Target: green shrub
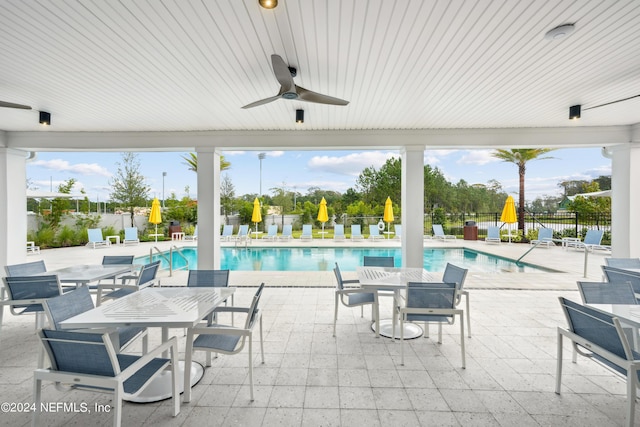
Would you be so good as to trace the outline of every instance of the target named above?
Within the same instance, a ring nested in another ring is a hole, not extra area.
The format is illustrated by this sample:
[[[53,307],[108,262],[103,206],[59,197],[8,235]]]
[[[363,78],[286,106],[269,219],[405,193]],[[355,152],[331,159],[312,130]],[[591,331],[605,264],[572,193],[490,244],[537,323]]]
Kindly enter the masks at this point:
[[[73,246],[76,241],[76,234],[75,230],[66,225],[59,229],[56,238],[56,242],[58,246],[65,247]]]
[[[56,247],[55,238],[55,232],[52,228],[45,224],[42,224],[40,229],[36,233],[35,239],[34,239],[41,248],[49,248]]]

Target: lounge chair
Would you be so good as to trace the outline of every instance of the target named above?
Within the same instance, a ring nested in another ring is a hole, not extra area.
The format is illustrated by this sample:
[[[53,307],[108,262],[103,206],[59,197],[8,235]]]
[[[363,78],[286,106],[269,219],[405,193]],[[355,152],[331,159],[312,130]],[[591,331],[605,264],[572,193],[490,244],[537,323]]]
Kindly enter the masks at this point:
[[[353,224],[355,225],[351,225],[351,241],[363,241],[364,237],[361,232],[361,226],[358,224]]]
[[[238,231],[238,232],[233,238],[234,240],[239,241],[243,241],[247,239],[248,237],[249,229],[249,225],[245,224],[246,225],[240,225]]]
[[[197,241],[198,237],[198,227],[196,224],[193,235],[185,235],[184,238],[185,241]]]
[[[540,228],[538,231],[538,238],[530,241],[531,245],[537,244],[538,246],[545,245],[548,247],[551,246],[555,246],[553,240],[553,230],[549,228]]]
[[[394,228],[395,234],[393,238],[396,239],[401,239],[402,235],[402,226],[400,225],[395,225]]]
[[[575,242],[575,249],[582,249],[592,251],[595,249],[610,250],[610,247],[608,246],[601,245],[601,241],[603,236],[603,230],[588,230],[584,238],[584,242]]]
[[[451,239],[455,240],[457,236],[453,235],[446,235],[441,224],[433,224],[432,227],[434,235],[433,236],[434,239],[440,239],[444,241],[447,240]]]
[[[384,236],[380,234],[377,224],[372,224],[370,225],[369,226],[369,239],[374,241],[377,240],[384,239]]]
[[[98,228],[93,229],[87,229],[88,238],[88,242],[86,246],[91,246],[94,250],[98,246],[103,246],[105,247],[110,245],[110,241],[104,239],[102,234],[102,230]]]
[[[292,225],[288,224],[290,225],[284,225],[283,228],[282,235],[278,237],[281,240],[288,240],[292,239]]]
[[[499,243],[501,242],[500,233],[500,228],[496,226],[492,227],[488,227],[487,232],[487,237],[485,238],[485,242],[491,243]]]
[[[313,239],[312,232],[312,225],[310,224],[304,224],[302,229],[302,233],[300,237],[300,240],[311,240]]]
[[[336,224],[334,227],[334,238],[333,236],[334,241],[345,241],[344,226],[343,224]]]
[[[262,239],[265,240],[275,241],[277,238],[278,226],[274,224],[273,224],[268,227],[268,231],[267,234],[262,236]]]
[[[138,228],[136,227],[129,227],[124,229],[124,237],[123,244],[125,247],[128,243],[131,244],[139,244],[140,242],[138,235]]]
[[[224,225],[220,240],[223,241],[228,241],[232,238],[233,234],[233,225]]]

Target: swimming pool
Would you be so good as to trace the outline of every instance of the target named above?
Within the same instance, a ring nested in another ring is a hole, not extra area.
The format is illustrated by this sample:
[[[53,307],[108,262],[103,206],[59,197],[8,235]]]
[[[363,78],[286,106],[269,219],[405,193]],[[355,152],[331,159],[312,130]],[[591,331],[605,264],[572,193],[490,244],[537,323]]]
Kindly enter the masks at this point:
[[[326,248],[310,247],[285,247],[269,248],[265,247],[243,248],[225,248],[220,248],[221,258],[221,268],[237,271],[331,271],[337,261],[342,271],[355,271],[356,267],[362,265],[363,256],[394,256],[395,265],[402,265],[401,248],[350,248],[334,247]],[[485,253],[461,248],[424,248],[423,264],[426,271],[444,271],[447,262],[466,268],[473,272],[548,272],[552,270],[524,263],[516,263],[508,259]],[[190,269],[197,269],[197,247],[186,247],[180,250],[187,260]],[[173,252],[173,269],[185,268],[185,259]],[[143,264],[149,262],[149,256],[136,258],[135,264]],[[160,259],[162,263],[162,268],[169,268],[165,259],[156,255],[153,260]],[[169,256],[167,251],[164,256]]]

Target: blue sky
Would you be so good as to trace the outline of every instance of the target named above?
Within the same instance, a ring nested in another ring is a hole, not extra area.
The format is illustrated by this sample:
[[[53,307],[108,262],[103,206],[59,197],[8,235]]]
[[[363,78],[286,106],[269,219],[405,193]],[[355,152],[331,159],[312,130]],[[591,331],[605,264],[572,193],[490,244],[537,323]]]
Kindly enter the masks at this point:
[[[272,188],[284,186],[304,194],[310,186],[342,192],[353,186],[360,172],[371,165],[379,169],[389,157],[399,156],[398,151],[386,150],[368,151],[265,151],[266,157],[262,162],[262,192],[269,195]],[[74,177],[78,182],[72,192],[77,194],[82,187],[92,201],[109,199],[109,183],[117,170],[117,163],[121,161],[121,153],[101,152],[39,152],[35,160],[27,163],[27,176],[30,180],[31,187],[49,191],[51,184],[55,192],[58,184]],[[530,162],[527,167],[526,182],[526,195],[528,200],[545,195],[560,195],[559,181],[574,179],[589,179],[611,174],[611,161],[600,154],[600,148],[573,148],[555,150],[549,154],[553,159]],[[491,156],[492,150],[479,150],[431,150],[425,152],[425,163],[440,168],[449,181],[455,183],[464,178],[469,184],[486,183],[492,179],[498,180],[506,191],[515,196],[518,190],[518,175],[516,165],[499,161]],[[164,183],[166,199],[173,193],[180,198],[187,194],[187,186],[191,197],[196,197],[196,174],[188,169],[182,157],[188,153],[168,152],[139,152],[138,157],[141,164],[141,171],[151,189],[151,195],[162,199],[163,172],[167,173]],[[231,169],[226,171],[235,186],[236,195],[260,192],[260,180],[258,151],[236,151],[224,153],[226,159],[231,162]]]

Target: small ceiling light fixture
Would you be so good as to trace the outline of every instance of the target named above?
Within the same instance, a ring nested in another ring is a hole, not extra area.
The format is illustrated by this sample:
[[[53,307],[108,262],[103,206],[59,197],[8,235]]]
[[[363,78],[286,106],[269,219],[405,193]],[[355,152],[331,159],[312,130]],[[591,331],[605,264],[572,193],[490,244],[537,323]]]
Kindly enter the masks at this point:
[[[296,112],[296,123],[300,124],[304,123],[304,110],[301,109],[297,109]]]
[[[264,8],[267,9],[273,9],[278,5],[278,1],[276,0],[258,0],[259,5]]]
[[[569,118],[572,120],[576,120],[580,118],[581,116],[581,105],[575,105],[570,107],[570,111]]]
[[[552,40],[558,40],[567,36],[571,34],[575,29],[574,24],[563,24],[548,31],[544,36],[545,39]]]
[[[39,123],[43,125],[48,126],[51,124],[51,114],[48,112],[43,111],[39,111]]]

